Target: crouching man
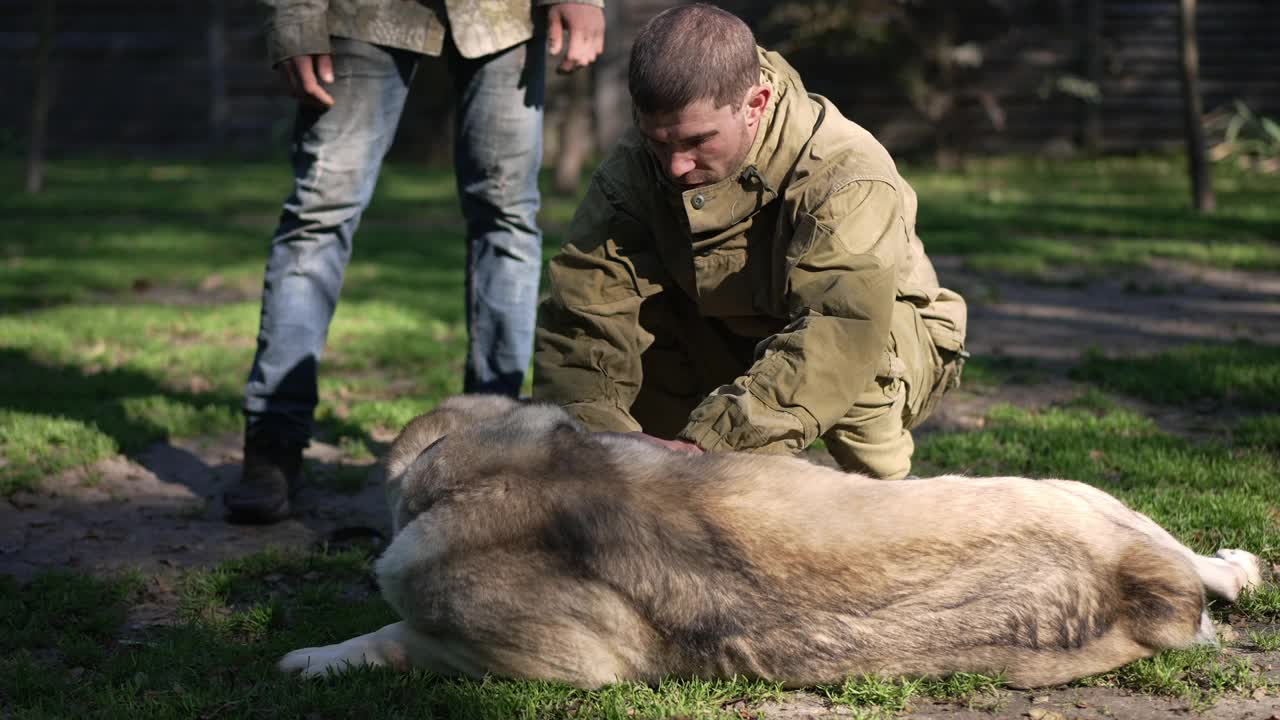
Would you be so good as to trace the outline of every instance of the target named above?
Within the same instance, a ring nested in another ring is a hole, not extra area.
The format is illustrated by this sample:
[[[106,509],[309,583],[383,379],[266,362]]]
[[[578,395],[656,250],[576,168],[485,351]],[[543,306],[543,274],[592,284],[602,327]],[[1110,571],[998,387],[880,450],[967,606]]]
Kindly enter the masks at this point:
[[[550,296],[540,307],[535,344],[535,397],[560,404],[592,431],[642,432],[689,450],[797,453],[821,437],[842,468],[881,478],[900,479],[910,472],[914,428],[959,381],[964,353],[966,306],[960,295],[942,287],[915,231],[916,196],[883,146],[823,97],[807,93],[797,73],[780,55],[758,48],[746,23],[726,11],[707,5],[685,5],[659,14],[643,28],[631,51],[629,83],[637,122],[598,169],[550,271]]]

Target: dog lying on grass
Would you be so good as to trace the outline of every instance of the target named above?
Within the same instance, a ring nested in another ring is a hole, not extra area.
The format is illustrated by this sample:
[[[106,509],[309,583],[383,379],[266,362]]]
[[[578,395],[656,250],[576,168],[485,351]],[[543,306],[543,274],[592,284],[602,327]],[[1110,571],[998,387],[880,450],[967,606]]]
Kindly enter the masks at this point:
[[[1071,481],[947,476],[888,483],[825,468],[797,458],[733,453],[685,454],[624,434],[588,433],[559,407],[472,395],[451,399],[406,426],[384,459],[395,537],[375,566],[383,595],[403,620],[332,646],[295,650],[280,660],[279,668],[312,676],[363,664],[457,675],[547,679],[589,688],[619,681],[655,682],[665,677],[763,678],[793,687],[836,682],[855,674],[1001,673],[1019,688],[1055,684],[1111,669],[1162,650],[1215,641],[1204,594],[1230,601],[1261,580],[1258,557],[1240,550],[1220,550],[1215,557],[1198,556],[1149,519],[1099,489]]]

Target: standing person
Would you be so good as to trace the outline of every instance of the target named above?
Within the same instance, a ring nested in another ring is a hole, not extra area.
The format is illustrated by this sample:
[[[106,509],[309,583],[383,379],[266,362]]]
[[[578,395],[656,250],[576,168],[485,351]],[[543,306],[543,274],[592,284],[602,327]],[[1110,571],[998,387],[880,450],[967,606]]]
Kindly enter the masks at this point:
[[[903,478],[911,468],[912,428],[927,418],[942,396],[958,383],[964,356],[966,305],[958,294],[942,287],[915,229],[917,197],[881,144],[824,98],[807,92],[798,73],[778,54],[759,49],[746,23],[716,6],[692,4],[662,12],[640,30],[631,52],[628,81],[637,122],[599,167],[550,268],[550,294],[541,309],[536,339],[534,396],[563,406],[591,431],[642,432],[661,444],[690,452],[728,450],[773,453],[798,453],[820,437],[842,468],[881,478]]]
[[[567,72],[591,64],[602,50],[604,26],[602,0],[495,0],[491,2],[387,0],[261,0],[269,7],[269,58],[299,101],[292,147],[295,181],[273,236],[265,276],[257,350],[245,390],[245,451],[241,478],[223,496],[231,521],[275,522],[289,515],[289,496],[301,480],[302,454],[312,435],[313,413],[318,401],[317,369],[361,215],[371,199],[382,162],[395,134],[416,65],[423,55],[444,56],[452,73],[457,112],[455,173],[467,230],[466,307],[468,338],[464,391],[517,395],[531,355],[541,258],[541,235],[536,224],[546,56],[566,51],[558,69]]]

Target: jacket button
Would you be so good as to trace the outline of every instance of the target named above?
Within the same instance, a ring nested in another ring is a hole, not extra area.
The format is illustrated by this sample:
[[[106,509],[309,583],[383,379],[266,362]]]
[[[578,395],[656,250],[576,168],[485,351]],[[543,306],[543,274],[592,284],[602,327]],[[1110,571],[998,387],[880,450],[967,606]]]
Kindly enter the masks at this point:
[[[698,210],[702,209],[705,203],[705,197],[701,194],[696,194],[691,200],[691,205],[693,209]]]

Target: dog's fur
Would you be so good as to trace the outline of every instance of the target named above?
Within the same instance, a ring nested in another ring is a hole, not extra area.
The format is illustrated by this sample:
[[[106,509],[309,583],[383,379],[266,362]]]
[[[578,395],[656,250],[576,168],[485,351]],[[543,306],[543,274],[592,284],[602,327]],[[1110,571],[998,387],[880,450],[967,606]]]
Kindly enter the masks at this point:
[[[1003,673],[1016,687],[1054,684],[1110,669],[1168,648],[1215,641],[1204,591],[1229,600],[1261,581],[1258,558],[1237,549],[1199,557],[1150,520],[1100,490],[1071,481],[948,476],[886,483],[785,457],[730,453],[687,455],[627,435],[587,432],[560,408],[493,397],[454,397],[406,426],[385,459],[395,538],[375,566],[383,595],[404,620],[333,646],[296,650],[280,660],[281,669],[315,675],[360,664],[418,667],[445,674],[552,679],[588,687],[624,680],[652,682],[667,676],[764,678],[795,686],[828,683],[859,673],[936,675],[954,672]]]

